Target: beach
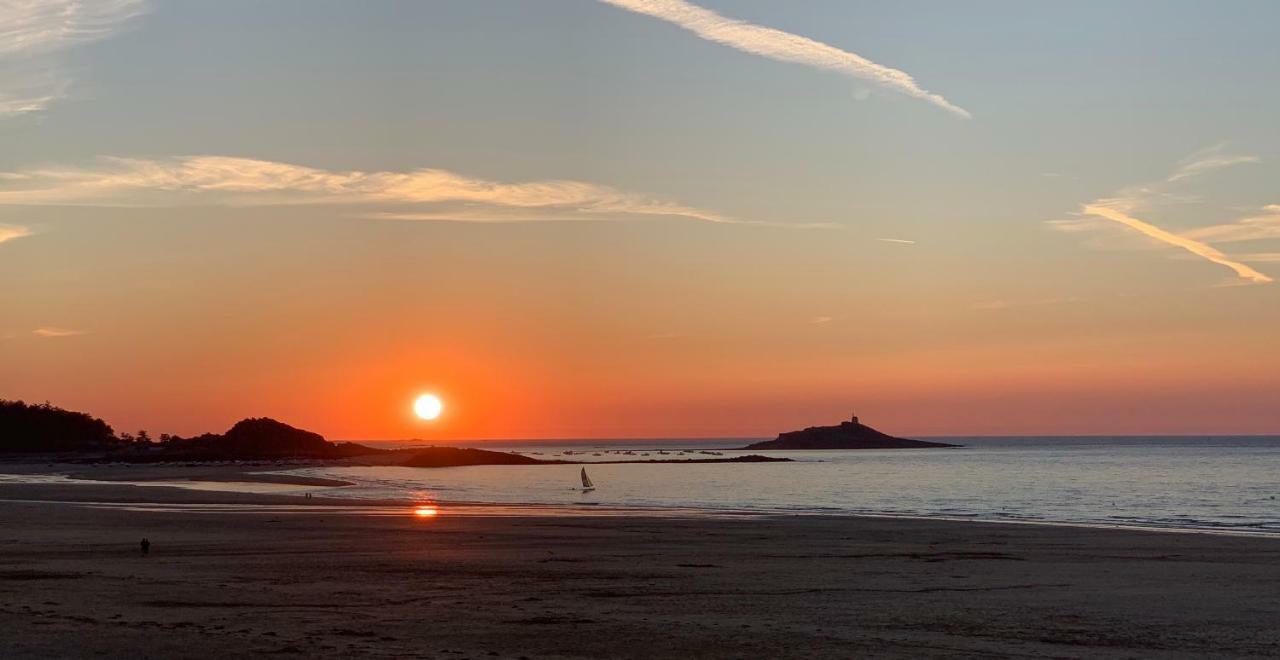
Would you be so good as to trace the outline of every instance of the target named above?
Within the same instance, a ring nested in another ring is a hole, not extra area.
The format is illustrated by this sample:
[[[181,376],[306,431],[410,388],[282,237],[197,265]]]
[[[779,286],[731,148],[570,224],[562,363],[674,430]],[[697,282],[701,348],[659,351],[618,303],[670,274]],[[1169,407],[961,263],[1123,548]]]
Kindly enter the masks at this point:
[[[510,514],[454,515],[446,503],[427,516],[399,503],[345,503],[340,500],[115,485],[0,484],[0,646],[8,657],[423,657],[427,658],[720,657],[1135,657],[1164,658],[1280,656],[1280,541],[1275,538],[847,516],[716,515],[712,516]],[[98,505],[94,502],[154,502],[157,511]],[[143,536],[153,544],[145,557],[138,547]],[[233,511],[219,511],[217,504],[241,505]]]

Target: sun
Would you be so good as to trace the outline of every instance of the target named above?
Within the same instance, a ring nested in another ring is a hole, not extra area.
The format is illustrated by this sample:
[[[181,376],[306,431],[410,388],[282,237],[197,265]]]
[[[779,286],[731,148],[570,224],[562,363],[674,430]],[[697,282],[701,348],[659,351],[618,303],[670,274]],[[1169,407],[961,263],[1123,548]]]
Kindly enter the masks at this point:
[[[437,395],[426,393],[428,394],[422,394],[415,399],[413,406],[414,413],[421,419],[426,420],[435,420],[440,416],[443,410],[443,402]]]

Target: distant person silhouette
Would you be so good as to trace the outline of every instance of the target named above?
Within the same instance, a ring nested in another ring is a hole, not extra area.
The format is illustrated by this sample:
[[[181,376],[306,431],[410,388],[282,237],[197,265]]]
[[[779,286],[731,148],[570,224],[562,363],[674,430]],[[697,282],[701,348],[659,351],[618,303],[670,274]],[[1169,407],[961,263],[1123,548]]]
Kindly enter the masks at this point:
[[[141,554],[145,556],[148,555],[150,546],[151,545],[148,539],[144,537],[140,542]]]

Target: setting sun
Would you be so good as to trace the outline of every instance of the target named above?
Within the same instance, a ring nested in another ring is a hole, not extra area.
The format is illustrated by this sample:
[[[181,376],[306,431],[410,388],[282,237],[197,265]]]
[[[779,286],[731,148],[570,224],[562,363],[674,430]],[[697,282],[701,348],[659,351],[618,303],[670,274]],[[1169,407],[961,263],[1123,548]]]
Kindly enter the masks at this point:
[[[438,418],[441,414],[443,410],[443,403],[441,399],[435,395],[431,394],[421,394],[414,402],[413,406],[414,412],[420,419],[427,420],[433,420]]]

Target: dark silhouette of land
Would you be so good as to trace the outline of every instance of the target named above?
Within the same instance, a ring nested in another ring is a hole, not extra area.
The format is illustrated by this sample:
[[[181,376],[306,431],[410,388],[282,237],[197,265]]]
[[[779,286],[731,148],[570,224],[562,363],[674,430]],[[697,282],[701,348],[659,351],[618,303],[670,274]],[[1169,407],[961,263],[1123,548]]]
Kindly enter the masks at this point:
[[[0,452],[49,453],[88,451],[103,451],[111,449],[120,443],[112,428],[104,421],[84,413],[65,410],[47,403],[39,404],[27,404],[22,401],[0,400]]]
[[[518,454],[470,448],[440,447],[432,447],[423,449],[399,450],[395,452],[411,452],[411,458],[399,464],[410,467],[434,468],[479,465],[507,465],[588,464],[594,465],[609,464],[667,464],[724,463],[789,462],[792,459],[752,455],[724,458],[680,459],[582,461],[551,459],[538,459]]]
[[[292,458],[335,459],[382,453],[387,451],[353,443],[332,443],[317,433],[303,430],[269,418],[251,418],[240,421],[223,434],[206,434],[188,439],[172,438],[160,445],[159,451],[149,451],[151,447],[144,447],[140,458],[152,456],[160,460],[262,460]]]
[[[755,454],[725,458],[663,459],[619,460],[580,462],[586,464],[633,464],[637,463],[650,464],[700,464],[723,463],[758,463],[781,462],[793,462],[790,458],[766,456]]]
[[[300,429],[270,418],[249,418],[238,422],[223,434],[207,433],[189,438],[162,434],[158,442],[153,442],[145,431],[117,436],[106,423],[87,414],[65,410],[48,404],[29,405],[19,401],[0,401],[0,453],[45,454],[76,462],[109,462],[144,463],[308,460],[360,462],[430,468],[484,465],[576,464],[582,461],[539,459],[513,453],[470,448],[440,447],[400,449],[382,449],[349,442],[330,442],[320,434]],[[791,459],[752,455],[730,458],[602,461],[612,463],[722,463],[787,461]]]
[[[757,450],[822,450],[910,448],[934,448],[957,447],[957,445],[900,438],[885,434],[873,428],[860,423],[856,415],[849,420],[834,426],[816,426],[797,431],[782,433],[774,440],[755,443],[747,446],[746,449]]]
[[[535,465],[557,463],[562,463],[562,461],[543,460],[517,454],[469,448],[441,447],[432,447],[424,449],[398,450],[411,453],[409,458],[401,464],[408,467],[432,468],[483,465]]]

